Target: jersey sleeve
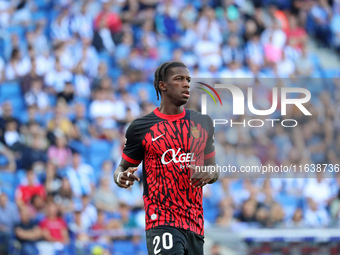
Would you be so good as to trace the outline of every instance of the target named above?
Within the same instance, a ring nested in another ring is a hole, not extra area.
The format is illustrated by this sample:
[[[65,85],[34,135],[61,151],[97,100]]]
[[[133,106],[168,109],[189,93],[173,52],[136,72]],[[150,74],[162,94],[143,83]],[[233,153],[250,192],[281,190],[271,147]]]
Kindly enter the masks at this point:
[[[124,147],[122,156],[123,158],[124,159],[130,163],[135,164],[139,164],[143,159],[143,149],[141,135],[138,131],[138,128],[135,122],[132,122],[128,128],[126,134],[126,142]]]
[[[210,117],[208,116],[206,116],[207,129],[208,133],[208,140],[207,138],[206,146],[204,152],[204,160],[209,159],[215,156],[214,138],[214,128],[213,123]]]

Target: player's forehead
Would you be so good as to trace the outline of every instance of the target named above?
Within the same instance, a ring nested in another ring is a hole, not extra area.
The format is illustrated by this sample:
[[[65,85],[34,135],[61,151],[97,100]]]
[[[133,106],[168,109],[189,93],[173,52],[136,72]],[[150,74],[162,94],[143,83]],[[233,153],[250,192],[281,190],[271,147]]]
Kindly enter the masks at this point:
[[[171,77],[175,77],[178,76],[189,77],[190,79],[190,73],[188,69],[184,67],[174,67],[170,69],[168,74],[170,78]]]

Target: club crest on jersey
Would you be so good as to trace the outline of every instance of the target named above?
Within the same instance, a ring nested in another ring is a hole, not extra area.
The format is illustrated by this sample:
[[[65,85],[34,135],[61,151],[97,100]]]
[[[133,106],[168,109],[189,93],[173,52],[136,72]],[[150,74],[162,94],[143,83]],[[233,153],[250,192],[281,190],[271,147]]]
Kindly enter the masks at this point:
[[[191,133],[194,138],[199,138],[200,136],[200,132],[196,126],[192,127],[191,128]]]

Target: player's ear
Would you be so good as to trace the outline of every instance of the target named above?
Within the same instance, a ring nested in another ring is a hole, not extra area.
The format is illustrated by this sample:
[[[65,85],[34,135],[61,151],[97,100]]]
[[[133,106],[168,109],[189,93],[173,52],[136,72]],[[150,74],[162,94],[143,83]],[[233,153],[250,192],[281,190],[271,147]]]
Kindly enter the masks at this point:
[[[161,92],[162,91],[166,91],[167,89],[166,88],[166,84],[162,81],[160,81],[158,85],[158,86]]]

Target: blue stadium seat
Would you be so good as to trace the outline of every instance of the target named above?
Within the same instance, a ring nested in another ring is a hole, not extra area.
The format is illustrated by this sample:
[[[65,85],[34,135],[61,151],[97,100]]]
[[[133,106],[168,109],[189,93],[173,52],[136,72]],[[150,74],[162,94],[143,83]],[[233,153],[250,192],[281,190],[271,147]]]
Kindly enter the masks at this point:
[[[19,117],[24,109],[26,108],[24,103],[23,98],[19,98],[20,97],[16,98],[13,98],[8,101],[11,101],[12,106],[13,110],[13,113],[15,117]]]
[[[0,166],[6,166],[8,163],[8,159],[5,155],[1,155],[0,153]]]
[[[22,39],[24,37],[24,33],[25,31],[23,26],[9,26],[11,27],[7,27],[6,30],[7,32],[12,34],[16,34]]]
[[[91,143],[89,152],[90,154],[90,162],[94,168],[96,170],[100,169],[100,167],[103,161],[109,159],[110,157],[111,152],[112,144],[106,141],[101,140],[97,140],[93,139]]]
[[[9,199],[14,200],[15,188],[15,174],[10,172],[2,171],[4,172],[0,172],[0,188],[1,192],[5,192],[8,195]]]
[[[14,82],[5,82],[7,83],[2,83],[0,86],[0,94],[2,98],[8,98],[8,99],[12,97],[19,97],[22,95],[21,92],[21,88],[19,84],[20,83]]]
[[[26,170],[22,169],[18,169],[16,172],[15,177],[15,186],[18,186],[26,176]]]
[[[147,241],[143,240],[137,245],[137,249],[139,253],[137,254],[141,253],[142,254],[148,254],[148,252],[146,242]]]
[[[105,51],[103,51],[98,54],[100,62],[105,62],[109,68],[111,65],[111,56]]]
[[[34,0],[35,4],[38,8],[38,9],[42,9],[47,7],[48,3],[47,1],[43,0],[35,0],[35,2]]]
[[[122,70],[119,68],[110,67],[109,70],[109,74],[112,79],[118,79],[121,74],[122,74]]]
[[[286,219],[290,219],[293,215],[296,208],[300,206],[301,202],[300,198],[293,196],[280,194],[275,198],[277,202],[279,202],[282,206],[285,212],[285,215]]]
[[[324,77],[327,78],[331,78],[340,77],[340,71],[337,69],[327,69],[329,70],[324,70]]]
[[[209,199],[204,198],[203,200],[204,218],[210,222],[212,223],[216,221],[216,219],[218,216],[219,212],[219,208],[215,205],[213,205]]]
[[[1,172],[0,173],[0,183],[2,184],[6,183],[4,184],[12,185],[14,182],[15,178],[15,174],[11,172],[3,171]]]
[[[126,255],[131,254],[131,255],[135,254],[135,248],[132,242],[126,241],[115,241],[113,245],[113,254],[119,254]]]
[[[84,144],[79,141],[73,140],[72,139],[69,143],[69,147],[74,150],[78,152],[83,156],[81,157],[87,157],[88,153],[88,149],[87,148]]]

